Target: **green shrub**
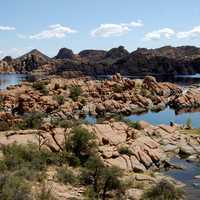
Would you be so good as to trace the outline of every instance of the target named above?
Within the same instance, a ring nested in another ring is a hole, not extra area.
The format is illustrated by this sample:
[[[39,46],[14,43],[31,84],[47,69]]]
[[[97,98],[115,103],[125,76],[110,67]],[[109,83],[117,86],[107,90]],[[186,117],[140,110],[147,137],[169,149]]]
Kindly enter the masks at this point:
[[[85,167],[82,171],[80,178],[81,182],[86,185],[92,186],[92,191],[90,187],[90,189],[89,194],[87,193],[89,196],[91,195],[98,199],[101,197],[101,199],[105,200],[107,197],[107,192],[113,190],[118,191],[118,195],[124,193],[125,189],[125,188],[121,180],[122,175],[123,175],[121,170],[119,168],[115,167],[106,167],[103,163],[100,158],[95,156],[96,157],[90,157],[86,163],[85,162]]]
[[[22,179],[16,176],[10,175],[0,175],[0,199],[3,200],[30,200],[32,199],[31,194],[31,189],[28,183],[27,183]]]
[[[56,127],[67,128],[72,128],[76,126],[79,126],[81,124],[81,120],[76,121],[74,120],[64,119],[56,118],[51,120],[51,124],[55,125]]]
[[[96,149],[96,144],[94,140],[95,138],[94,134],[91,133],[86,129],[80,127],[76,127],[72,129],[71,134],[71,135],[65,145],[67,149],[73,153],[76,157],[80,159],[81,163],[84,163],[91,155],[95,153]]]
[[[2,96],[0,96],[0,111],[3,111],[4,109],[4,100]]]
[[[29,168],[29,170],[32,170],[41,171],[45,170],[47,165],[56,164],[55,162],[55,158],[54,153],[51,152],[47,150],[43,150],[39,151],[38,148],[38,146],[34,144],[22,145],[13,144],[11,145],[6,146],[3,148],[4,160],[5,164],[8,170],[13,170],[11,171],[18,170],[19,170],[25,167],[25,168]]]
[[[158,184],[154,186],[145,192],[142,199],[147,200],[178,200],[183,199],[184,195],[182,190],[178,188],[177,188],[172,184],[169,181],[165,180],[161,180]]]
[[[123,146],[119,148],[118,151],[120,154],[124,154],[129,156],[133,154],[133,152],[128,148],[130,147],[124,146]]]
[[[8,122],[4,121],[0,121],[0,131],[6,131],[10,129],[10,124],[9,126]]]
[[[29,167],[23,166],[25,167],[22,167],[15,172],[15,174],[18,178],[19,177],[23,178],[29,181],[36,181],[41,182],[45,179],[46,175],[46,172],[44,170],[40,171],[34,169]]]
[[[74,101],[77,101],[79,96],[82,94],[82,91],[80,86],[74,86],[70,87],[70,93],[69,97]]]
[[[55,200],[57,199],[53,196],[52,192],[52,189],[51,188],[46,186],[45,183],[43,183],[40,190],[36,195],[36,196],[35,200]]]
[[[33,87],[34,89],[39,91],[45,95],[49,94],[48,93],[48,90],[46,84],[43,82],[35,82],[34,84],[33,82]]]
[[[186,128],[188,129],[192,129],[192,119],[190,118],[188,118],[186,124]]]
[[[64,97],[65,96],[59,95],[58,95],[54,97],[54,101],[55,99],[57,101],[59,105],[63,105],[65,100]]]
[[[24,129],[22,130],[29,129],[39,129],[41,125],[43,117],[45,116],[45,114],[40,112],[32,112],[34,113],[30,113],[26,115],[25,116],[23,120],[23,121],[16,125],[17,128],[20,129]]]
[[[122,85],[116,84],[113,86],[113,92],[116,93],[122,93],[125,89]]]
[[[65,184],[69,184],[74,185],[76,184],[78,179],[77,178],[74,174],[73,171],[70,170],[65,167],[63,168],[58,169],[56,177],[57,177],[58,181],[59,181]]]
[[[139,123],[140,122],[135,121],[137,122],[131,121],[128,119],[123,119],[123,123],[124,122],[129,126],[132,128],[139,130],[141,129],[141,127]]]

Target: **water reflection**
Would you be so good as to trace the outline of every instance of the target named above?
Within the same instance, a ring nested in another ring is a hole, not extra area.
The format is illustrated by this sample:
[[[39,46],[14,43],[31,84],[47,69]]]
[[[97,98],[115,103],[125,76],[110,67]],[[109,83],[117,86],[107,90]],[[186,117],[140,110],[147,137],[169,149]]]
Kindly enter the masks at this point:
[[[21,81],[26,79],[26,75],[21,74],[17,74],[14,73],[10,74],[0,74],[0,90],[4,90],[5,89],[9,86],[12,85],[16,85],[20,83]]]

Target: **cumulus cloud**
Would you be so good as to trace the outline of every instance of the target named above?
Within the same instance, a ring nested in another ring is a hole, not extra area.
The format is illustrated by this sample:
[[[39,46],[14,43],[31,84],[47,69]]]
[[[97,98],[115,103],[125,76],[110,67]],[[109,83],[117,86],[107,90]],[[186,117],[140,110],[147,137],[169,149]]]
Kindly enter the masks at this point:
[[[91,31],[91,36],[96,37],[105,37],[116,36],[120,36],[125,34],[132,30],[132,28],[137,27],[142,27],[143,25],[142,21],[138,21],[134,22],[134,21],[129,23],[115,24],[102,24],[97,28]]]
[[[48,27],[50,29],[46,30],[45,30],[37,34],[33,35],[30,36],[30,39],[39,39],[37,40],[44,39],[58,38],[62,38],[66,37],[66,34],[69,34],[76,33],[77,31],[65,26],[63,26],[59,24],[54,24],[56,25],[52,25]]]
[[[4,26],[0,26],[0,31],[13,31],[17,29],[14,27]]]
[[[175,35],[175,31],[172,29],[168,28],[164,28],[162,29],[150,32],[146,34],[145,35],[144,40],[158,40],[162,38],[163,37],[169,39],[173,36]]]
[[[183,38],[187,38],[196,37],[200,36],[200,26],[197,26],[192,29],[188,31],[182,32],[178,32],[177,34],[177,38],[182,39]]]

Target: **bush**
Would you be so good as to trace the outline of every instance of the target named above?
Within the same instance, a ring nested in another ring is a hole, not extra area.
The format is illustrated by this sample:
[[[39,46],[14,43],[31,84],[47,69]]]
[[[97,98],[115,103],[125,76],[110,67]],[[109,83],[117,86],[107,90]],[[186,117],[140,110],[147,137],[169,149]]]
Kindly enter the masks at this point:
[[[133,152],[128,148],[130,147],[124,146],[123,146],[119,148],[118,151],[120,154],[124,154],[129,156],[133,154]]]
[[[26,129],[39,129],[41,125],[43,117],[45,116],[45,114],[40,112],[35,112],[27,114],[21,123],[17,124],[17,128],[25,130]]]
[[[56,199],[53,195],[51,190],[52,189],[48,187],[43,183],[41,187],[41,191],[40,189],[39,193],[37,193],[36,198],[35,200],[56,200]]]
[[[0,199],[3,200],[31,200],[31,190],[29,184],[28,184],[22,179],[16,176],[10,175],[1,175],[0,178]]]
[[[40,82],[35,82],[34,84],[33,82],[33,87],[34,89],[39,91],[45,95],[49,94],[48,93],[48,90],[45,84],[46,83]]]
[[[4,121],[0,121],[0,131],[6,131],[10,129],[10,124],[9,126],[8,122]]]
[[[123,119],[123,123],[124,122],[129,126],[132,128],[139,130],[141,129],[139,122],[137,122],[131,121],[127,119]]]
[[[188,129],[192,129],[192,119],[190,118],[188,118],[186,124],[186,128]]]
[[[60,105],[64,104],[65,98],[64,100],[64,96],[60,95],[56,96],[55,95],[54,100],[56,100],[57,101],[59,105]]]
[[[142,199],[147,200],[178,200],[183,199],[184,195],[182,190],[177,188],[172,184],[166,180],[161,180],[159,183],[145,192]]]
[[[51,122],[51,123],[57,127],[66,128],[72,128],[76,126],[76,127],[80,125],[81,124],[81,120],[78,121],[66,119],[54,118],[56,119],[52,119]]]
[[[69,184],[74,185],[77,183],[77,178],[74,174],[73,171],[70,170],[65,167],[63,168],[62,168],[57,171],[57,175],[56,176],[58,180],[59,181],[65,184]]]
[[[2,96],[0,96],[0,111],[3,111],[4,109],[4,100]]]
[[[86,168],[82,170],[81,177],[81,182],[85,184],[85,185],[89,185],[92,186],[92,191],[90,187],[89,194],[87,192],[87,195],[91,195],[98,199],[101,197],[104,200],[106,199],[107,193],[109,191],[110,191],[114,190],[119,192],[118,194],[124,193],[125,188],[121,180],[122,172],[119,168],[115,167],[108,167],[104,166],[103,162],[97,157],[92,157],[86,162],[85,166]]]
[[[32,168],[24,166],[25,167],[22,167],[15,172],[15,176],[17,176],[21,178],[23,178],[29,181],[35,181],[42,182],[46,176],[46,172],[44,170],[42,171],[38,171]]]
[[[22,168],[26,168],[30,170],[35,170],[40,172],[47,168],[46,167],[46,166],[52,164],[56,164],[55,162],[55,158],[54,153],[52,153],[47,150],[43,150],[39,151],[37,145],[32,144],[26,145],[21,145],[13,144],[7,146],[3,148],[4,160],[4,164],[6,165],[7,169],[13,171],[17,170],[21,170]]]
[[[80,160],[82,164],[87,161],[87,160],[91,155],[95,153],[96,148],[96,144],[94,140],[95,138],[95,136],[86,129],[80,127],[76,127],[71,130],[71,135],[68,139],[68,141],[66,141],[65,148],[70,151]]]
[[[81,95],[82,91],[80,86],[74,86],[70,87],[70,93],[69,97],[74,101],[77,101],[79,96]]]
[[[124,85],[120,85],[116,84],[113,86],[113,92],[116,93],[121,93],[126,89],[122,86]]]

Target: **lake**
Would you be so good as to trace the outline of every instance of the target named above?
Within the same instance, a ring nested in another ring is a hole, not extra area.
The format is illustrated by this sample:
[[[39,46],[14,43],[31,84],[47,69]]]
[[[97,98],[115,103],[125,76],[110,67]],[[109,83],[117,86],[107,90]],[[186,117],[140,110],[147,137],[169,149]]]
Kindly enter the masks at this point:
[[[150,111],[146,113],[139,115],[131,115],[127,117],[129,119],[133,121],[135,121],[144,120],[155,125],[160,124],[169,124],[170,122],[171,121],[175,123],[181,124],[185,124],[188,119],[191,118],[193,125],[193,127],[198,128],[200,128],[200,112],[183,113],[179,115],[176,115],[175,111],[173,110],[168,107],[164,110],[157,113],[155,112]],[[26,79],[26,75],[22,74],[17,74],[14,73],[10,74],[0,74],[0,90],[4,90],[5,89],[9,86],[11,85],[15,85],[20,83],[24,80]],[[186,75],[178,76],[177,77],[175,82],[179,82],[183,84],[184,85],[185,83],[196,84],[199,82],[200,85],[200,74],[196,74],[198,75],[184,76]],[[87,116],[86,119],[89,123],[95,123],[96,121],[95,117]],[[171,79],[173,82],[175,81]]]
[[[8,86],[20,84],[22,81],[26,79],[26,75],[22,74],[19,74],[12,73],[8,74],[0,74],[0,90],[3,90],[7,88]]]
[[[200,179],[195,179],[194,177],[200,175],[200,168],[198,163],[192,162],[187,162],[187,161],[183,159],[183,160],[177,158],[173,158],[170,162],[179,166],[183,166],[184,170],[181,170],[175,169],[164,172],[165,175],[172,177],[175,179],[180,181],[185,184],[184,190],[186,195],[186,199],[189,200],[199,200],[200,198]]]

